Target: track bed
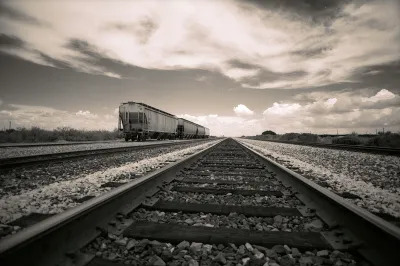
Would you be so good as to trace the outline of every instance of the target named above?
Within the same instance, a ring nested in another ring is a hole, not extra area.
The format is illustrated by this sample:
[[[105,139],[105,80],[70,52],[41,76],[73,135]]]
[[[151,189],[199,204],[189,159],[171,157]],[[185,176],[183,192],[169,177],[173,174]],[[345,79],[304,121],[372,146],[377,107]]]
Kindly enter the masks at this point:
[[[40,257],[42,265],[50,265],[50,261],[60,261],[64,264],[73,263],[80,265],[244,265],[382,265],[393,262],[397,255],[388,256],[358,237],[356,230],[351,227],[345,228],[342,223],[331,220],[337,211],[320,207],[318,197],[289,181],[289,172],[285,172],[233,140],[228,139],[207,150],[149,176],[116,189],[101,199],[90,200],[79,210],[74,210],[58,217],[58,222],[69,223],[68,228],[55,229],[55,225],[44,227],[49,242],[69,238],[69,243],[60,243],[58,248],[51,253],[50,257]],[[31,237],[38,239],[36,246],[17,249],[23,242],[11,242],[16,248],[9,248],[2,255],[5,260],[17,260],[22,264],[26,263],[25,259],[18,258],[18,254],[32,254],[44,251],[46,238],[33,235],[33,228]],[[395,243],[390,237],[398,237],[395,233],[375,240]],[[370,249],[376,250],[369,257],[364,253]],[[335,206],[339,210],[347,206]],[[40,231],[39,224],[35,230]],[[51,227],[55,232],[49,233]]]

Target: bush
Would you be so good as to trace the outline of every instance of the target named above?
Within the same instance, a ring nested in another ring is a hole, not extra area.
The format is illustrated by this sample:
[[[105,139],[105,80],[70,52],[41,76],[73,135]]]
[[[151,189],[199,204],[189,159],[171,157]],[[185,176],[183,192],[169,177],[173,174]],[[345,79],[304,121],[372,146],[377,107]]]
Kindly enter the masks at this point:
[[[313,143],[321,141],[320,140],[318,135],[309,133],[286,133],[280,137],[280,140],[287,141],[308,142],[306,143],[311,142]]]
[[[270,130],[265,130],[267,131],[262,132],[262,135],[278,135],[276,133]]]
[[[355,145],[361,145],[362,143],[362,142],[358,136],[354,135],[347,135],[349,136],[339,137],[341,138],[336,138],[332,140],[332,144],[338,144]]]
[[[58,128],[54,130],[49,130],[41,129],[37,127],[32,127],[31,129],[19,128],[15,130],[0,131],[0,143],[17,143],[24,142],[28,143],[35,142],[44,142],[67,141],[90,141],[113,140],[121,137],[120,132],[116,129],[112,131],[102,130],[95,130],[89,131],[83,130],[79,130],[66,127],[62,128]]]
[[[370,139],[367,143],[367,145],[383,147],[385,147],[400,148],[400,134],[387,132],[388,133],[381,134],[377,136]]]

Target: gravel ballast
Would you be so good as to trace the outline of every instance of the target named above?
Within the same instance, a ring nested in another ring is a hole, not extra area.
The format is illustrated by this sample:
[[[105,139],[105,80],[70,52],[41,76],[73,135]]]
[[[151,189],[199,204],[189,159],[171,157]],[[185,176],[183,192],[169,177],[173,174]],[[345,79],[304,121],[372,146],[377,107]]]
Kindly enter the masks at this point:
[[[128,182],[144,174],[164,166],[170,163],[184,158],[196,152],[204,149],[214,144],[219,141],[210,141],[210,142],[194,145],[191,147],[148,158],[133,162],[127,163],[121,166],[113,167],[88,174],[84,174],[68,180],[62,180],[28,191],[24,191],[16,195],[5,196],[0,199],[0,223],[5,224],[31,212],[49,214],[57,213],[80,204],[76,199],[88,196],[97,196],[111,189],[110,187],[102,187],[103,184],[110,182]]]
[[[255,150],[297,172],[319,184],[346,198],[346,199],[363,208],[375,213],[387,214],[400,219],[400,157],[339,150],[279,143],[244,139],[236,139],[245,145]]]
[[[316,217],[292,216],[294,217],[277,215],[273,217],[247,217],[242,214],[232,213],[228,215],[216,215],[208,213],[190,213],[174,212],[152,211],[141,208],[132,213],[130,218],[131,218],[135,221],[145,221],[161,223],[175,223],[184,225],[212,227],[219,228],[219,227],[241,229],[263,231],[276,231],[297,232],[302,231],[319,232],[324,230],[325,226],[321,220]],[[320,225],[317,227],[314,225]]]
[[[356,259],[351,254],[334,250],[318,250],[300,251],[296,248],[292,248],[286,245],[276,245],[270,248],[266,248],[248,243],[244,245],[237,245],[233,244],[225,245],[221,244],[215,245],[184,241],[174,244],[145,239],[121,238],[110,234],[98,238],[85,248],[84,252],[95,254],[95,256],[101,258],[130,265],[155,265],[159,266],[168,265],[187,265],[191,266],[206,265],[249,265],[280,266],[300,265],[304,266],[311,265],[334,265],[338,266],[353,265],[358,265]]]
[[[252,196],[246,196],[235,194],[228,193],[225,195],[217,195],[201,193],[185,193],[173,191],[167,192],[161,192],[157,194],[157,197],[166,201],[176,201],[190,203],[218,204],[237,205],[248,205],[270,207],[268,206],[294,208],[298,206],[302,205],[300,201],[293,196],[285,196],[280,197],[272,196],[260,196],[256,195]]]

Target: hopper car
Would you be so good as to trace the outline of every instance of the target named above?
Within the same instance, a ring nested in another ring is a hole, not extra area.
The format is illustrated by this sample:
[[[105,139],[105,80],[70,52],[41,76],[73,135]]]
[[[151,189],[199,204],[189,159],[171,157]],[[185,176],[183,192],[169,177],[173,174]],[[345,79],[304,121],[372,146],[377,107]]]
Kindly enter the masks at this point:
[[[181,139],[188,138],[208,138],[210,134],[210,133],[209,129],[205,127],[192,122],[188,120],[182,118],[178,118],[178,120],[177,137]]]
[[[207,128],[182,118],[177,118],[176,116],[143,103],[131,102],[122,103],[119,108],[119,121],[118,126],[119,130],[123,132],[126,141],[133,140],[143,141],[149,138],[166,139],[173,139],[178,138],[182,139],[195,138],[207,138],[210,134],[210,130]]]
[[[118,126],[121,131],[123,131],[126,142],[131,139],[141,141],[150,138],[165,139],[167,138],[172,139],[176,137],[177,121],[176,116],[143,103],[129,102],[126,103],[122,103],[119,108],[119,122]]]

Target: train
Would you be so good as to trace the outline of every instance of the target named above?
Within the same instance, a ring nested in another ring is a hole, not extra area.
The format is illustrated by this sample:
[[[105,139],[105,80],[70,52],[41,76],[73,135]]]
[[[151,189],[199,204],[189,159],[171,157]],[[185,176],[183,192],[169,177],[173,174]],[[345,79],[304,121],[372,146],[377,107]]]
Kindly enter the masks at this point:
[[[156,108],[143,103],[128,101],[130,102],[121,103],[119,107],[119,114],[118,129],[123,132],[123,134],[126,142],[130,140],[144,141],[151,138],[154,139],[179,139],[202,138],[208,138],[210,135],[210,130],[202,125],[199,125],[186,119],[180,118],[174,115]]]

